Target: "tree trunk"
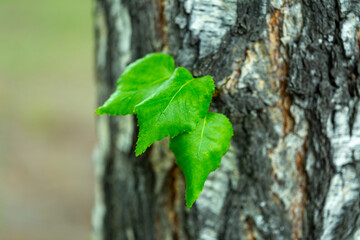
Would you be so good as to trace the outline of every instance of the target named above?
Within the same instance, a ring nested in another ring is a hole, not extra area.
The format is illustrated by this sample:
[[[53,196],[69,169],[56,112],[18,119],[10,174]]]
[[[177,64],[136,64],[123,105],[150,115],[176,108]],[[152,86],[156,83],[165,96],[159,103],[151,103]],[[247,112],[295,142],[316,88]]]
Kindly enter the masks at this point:
[[[138,159],[134,153],[137,131],[135,116],[116,117],[98,116],[98,145],[94,157],[97,180],[96,201],[93,218],[95,239],[108,240],[126,239],[131,240],[155,239],[160,240],[260,239],[269,240],[308,239],[333,240],[360,240],[360,106],[359,102],[360,72],[360,2],[352,0],[95,0],[96,56],[98,104],[102,104],[114,90],[116,81],[126,65],[150,52],[165,52],[174,56],[176,64],[188,68],[195,76],[212,75],[218,87],[228,81],[221,96],[214,99],[210,110],[226,114],[233,124],[234,134],[229,152],[222,159],[221,167],[210,175],[200,196],[189,212],[185,205],[185,184],[183,175],[174,162],[174,155],[168,150],[168,139],[157,143]]]

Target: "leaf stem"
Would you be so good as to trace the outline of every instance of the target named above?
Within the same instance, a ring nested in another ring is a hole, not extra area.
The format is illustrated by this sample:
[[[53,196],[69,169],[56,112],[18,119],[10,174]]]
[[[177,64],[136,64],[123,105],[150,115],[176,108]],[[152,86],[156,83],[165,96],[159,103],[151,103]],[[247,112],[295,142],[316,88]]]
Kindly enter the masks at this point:
[[[213,97],[217,97],[221,95],[223,90],[223,87],[227,85],[226,84],[231,80],[231,77],[228,77],[225,83],[221,84],[219,88],[215,87],[215,94],[214,92]]]

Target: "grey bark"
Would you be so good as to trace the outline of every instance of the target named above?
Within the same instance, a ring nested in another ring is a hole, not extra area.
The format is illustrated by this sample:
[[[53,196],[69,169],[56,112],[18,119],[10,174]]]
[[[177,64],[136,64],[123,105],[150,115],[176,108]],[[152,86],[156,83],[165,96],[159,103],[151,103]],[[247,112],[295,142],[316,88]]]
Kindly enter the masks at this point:
[[[99,106],[110,95],[120,74],[128,63],[149,53],[159,51],[174,55],[177,65],[187,67],[195,76],[212,75],[218,86],[229,80],[222,95],[213,100],[212,111],[224,113],[230,118],[235,132],[229,152],[223,157],[221,167],[210,175],[200,196],[191,210],[187,211],[184,201],[185,185],[183,176],[174,163],[174,156],[168,149],[168,140],[158,142],[140,158],[135,158],[134,150],[137,133],[136,120],[133,116],[117,117],[98,116],[98,133],[99,143],[94,155],[94,161],[97,179],[96,188],[96,202],[93,217],[95,239],[107,240],[128,239],[260,239],[273,240],[290,239],[352,240],[360,239],[360,107],[359,103],[360,71],[360,1],[350,0],[95,0],[96,62]]]

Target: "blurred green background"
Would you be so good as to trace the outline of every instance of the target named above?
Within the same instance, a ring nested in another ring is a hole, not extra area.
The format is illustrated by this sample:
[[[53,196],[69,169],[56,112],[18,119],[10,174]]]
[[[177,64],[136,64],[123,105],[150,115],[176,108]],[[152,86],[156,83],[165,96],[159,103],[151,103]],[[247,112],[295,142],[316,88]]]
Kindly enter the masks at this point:
[[[93,204],[93,173],[91,156],[95,141],[94,111],[95,99],[93,60],[92,1],[82,0],[73,1],[69,0],[0,0],[0,240],[77,240],[90,239],[91,231],[91,211]]]

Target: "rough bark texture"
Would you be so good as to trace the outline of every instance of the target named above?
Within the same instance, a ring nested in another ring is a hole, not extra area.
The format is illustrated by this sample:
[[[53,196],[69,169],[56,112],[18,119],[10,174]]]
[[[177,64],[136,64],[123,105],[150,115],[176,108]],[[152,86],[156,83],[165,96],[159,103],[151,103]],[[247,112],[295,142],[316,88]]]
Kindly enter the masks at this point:
[[[97,46],[96,59],[99,105],[113,92],[117,78],[128,63],[150,52],[160,51],[174,55],[177,65],[187,67],[195,76],[212,75],[218,86],[230,78],[222,95],[214,100],[211,110],[226,114],[231,120],[235,133],[230,150],[224,157],[220,169],[211,174],[200,197],[190,211],[186,210],[184,199],[185,185],[183,175],[174,164],[174,156],[168,149],[168,140],[158,142],[140,158],[135,158],[134,150],[137,132],[136,120],[133,116],[117,117],[98,117],[98,131],[99,143],[94,155],[95,168],[98,181],[96,187],[96,203],[93,219],[95,238],[103,240],[132,239],[201,239],[243,239],[286,240],[290,239],[355,240],[360,239],[360,115],[359,93],[360,81],[360,1],[351,0],[95,0],[95,19]]]

